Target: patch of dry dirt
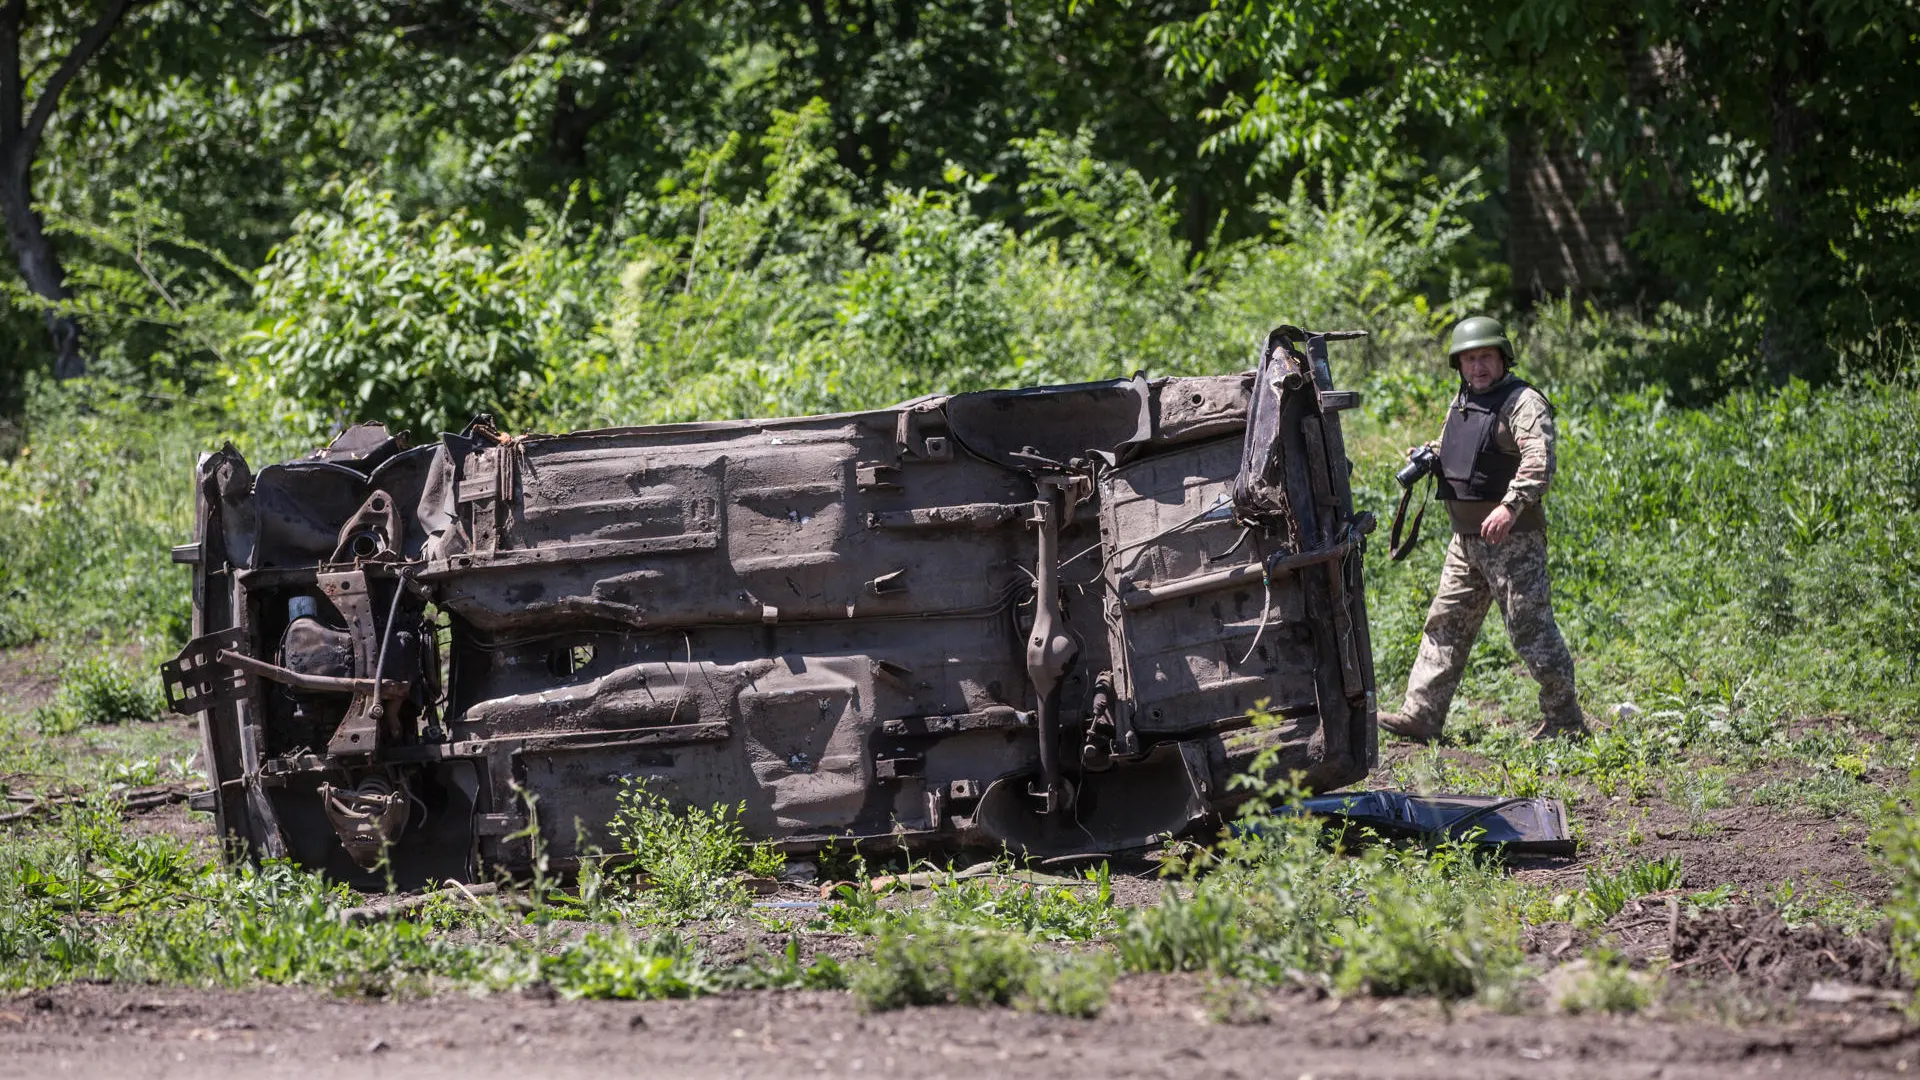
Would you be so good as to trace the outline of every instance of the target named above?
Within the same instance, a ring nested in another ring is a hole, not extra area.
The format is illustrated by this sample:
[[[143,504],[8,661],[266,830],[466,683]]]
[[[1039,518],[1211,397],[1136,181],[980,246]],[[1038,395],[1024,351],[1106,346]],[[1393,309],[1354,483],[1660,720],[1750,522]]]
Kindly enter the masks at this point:
[[[1820,925],[1789,926],[1779,912],[1765,906],[1734,905],[1717,910],[1694,913],[1675,921],[1669,953],[1673,970],[1692,969],[1701,976],[1735,978],[1746,984],[1772,990],[1804,991],[1820,980],[1884,989],[1906,989],[1912,985],[1894,966],[1889,925],[1884,923],[1852,936]]]
[[[1731,882],[1748,896],[1763,896],[1783,882],[1840,884],[1870,903],[1884,899],[1887,887],[1872,867],[1865,828],[1857,820],[1783,811],[1771,807],[1744,805],[1705,812],[1705,828],[1697,831],[1687,810],[1654,799],[1635,806],[1646,813],[1640,827],[1643,839],[1637,846],[1624,842],[1631,820],[1589,824],[1589,840],[1594,850],[1625,853],[1646,861],[1677,853],[1682,858],[1683,884],[1687,889],[1707,889]]]
[[[62,666],[60,658],[54,649],[43,644],[0,649],[0,711],[24,712],[50,701],[59,686],[59,674]]]
[[[687,1002],[554,1002],[534,996],[453,997],[398,1003],[345,1000],[287,988],[244,993],[77,986],[0,1001],[0,1076],[230,1077],[397,1076],[475,1080],[492,1077],[889,1075],[921,1078],[1005,1076],[1398,1078],[1721,1077],[1854,1077],[1896,1075],[1920,1063],[1920,1033],[1888,1010],[1806,1010],[1789,1023],[1748,1030],[1653,1020],[1499,1015],[1468,1007],[1447,1014],[1429,1003],[1318,1000],[1304,993],[1266,995],[1253,1011],[1259,1023],[1205,1024],[1206,986],[1193,976],[1126,978],[1099,1020],[1077,1020],[951,1006],[863,1016],[848,994],[820,992],[736,993]]]
[[[1762,898],[1783,882],[1839,884],[1870,904],[1885,900],[1887,885],[1871,864],[1866,826],[1852,817],[1824,817],[1812,812],[1745,804],[1710,810],[1698,815],[1655,796],[1639,800],[1607,796],[1584,784],[1568,803],[1569,816],[1584,829],[1584,843],[1577,859],[1532,865],[1524,872],[1534,879],[1571,889],[1581,884],[1586,867],[1623,858],[1649,861],[1676,854],[1681,856],[1684,888],[1698,891],[1731,883],[1748,897]],[[1382,776],[1388,766],[1425,750],[1400,740],[1382,747]],[[1487,761],[1469,749],[1449,747],[1439,751],[1448,758],[1469,765],[1484,765]],[[1742,790],[1773,774],[1753,773],[1734,777]]]

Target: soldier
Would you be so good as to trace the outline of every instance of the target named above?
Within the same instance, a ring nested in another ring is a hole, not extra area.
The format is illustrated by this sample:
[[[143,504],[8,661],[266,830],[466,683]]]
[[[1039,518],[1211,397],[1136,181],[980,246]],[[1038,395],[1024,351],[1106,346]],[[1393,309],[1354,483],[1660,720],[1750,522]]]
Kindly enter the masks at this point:
[[[1448,357],[1463,378],[1439,442],[1438,494],[1447,507],[1453,528],[1439,587],[1431,605],[1401,712],[1380,715],[1381,728],[1420,742],[1438,738],[1490,602],[1499,603],[1511,641],[1539,686],[1543,721],[1534,738],[1583,737],[1589,734],[1576,698],[1573,661],[1552,613],[1546,555],[1546,520],[1542,505],[1555,467],[1553,407],[1540,392],[1511,373],[1514,353],[1499,321],[1477,315],[1460,321],[1452,332]]]

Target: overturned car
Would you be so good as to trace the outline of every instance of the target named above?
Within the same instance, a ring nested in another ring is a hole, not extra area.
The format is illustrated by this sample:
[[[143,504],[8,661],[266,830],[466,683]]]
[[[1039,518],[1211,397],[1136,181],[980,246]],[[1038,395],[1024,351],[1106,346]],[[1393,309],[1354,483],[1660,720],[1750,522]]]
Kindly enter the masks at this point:
[[[1375,761],[1375,705],[1360,552],[1374,519],[1354,512],[1339,416],[1358,396],[1332,388],[1327,345],[1347,335],[1281,327],[1269,335],[1254,373],[959,393],[853,414],[505,436],[486,421],[414,449],[374,424],[352,428],[310,457],[253,470],[230,444],[197,465],[197,538],[174,555],[193,566],[194,639],[163,671],[172,708],[201,717],[212,789],[196,798],[246,850],[355,878],[378,866],[404,883],[526,867],[539,852],[561,863],[604,847],[622,785],[637,782],[681,805],[743,805],[746,831],[785,848],[1000,846],[1042,855],[1125,850],[1205,823],[1242,796],[1228,781],[1264,750],[1319,791],[1360,780]],[[1253,725],[1256,706],[1278,723]]]

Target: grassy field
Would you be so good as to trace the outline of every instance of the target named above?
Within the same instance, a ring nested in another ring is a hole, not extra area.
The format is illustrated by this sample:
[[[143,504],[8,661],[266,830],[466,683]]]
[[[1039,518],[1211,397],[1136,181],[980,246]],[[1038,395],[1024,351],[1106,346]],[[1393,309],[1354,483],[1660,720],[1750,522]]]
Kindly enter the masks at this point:
[[[164,799],[198,781],[194,732],[159,711],[152,667],[186,632],[185,580],[165,549],[186,539],[191,456],[222,438],[223,420],[184,403],[46,396],[0,480],[0,631],[7,643],[0,701],[0,777],[17,819],[0,827],[0,987],[17,991],[82,981],[240,988],[284,983],[375,997],[538,988],[573,998],[663,998],[772,987],[844,990],[868,1011],[948,1001],[1074,1016],[1098,1014],[1118,980],[1197,972],[1208,1018],[1237,1023],[1285,987],[1362,998],[1409,996],[1513,1010],[1765,1017],[1790,1009],[1815,978],[1904,988],[1920,924],[1920,847],[1906,801],[1920,707],[1914,555],[1920,536],[1920,424],[1910,387],[1875,385],[1740,394],[1687,410],[1650,393],[1605,392],[1550,366],[1541,374],[1560,407],[1563,464],[1550,504],[1556,601],[1597,735],[1584,744],[1532,744],[1533,689],[1497,624],[1485,631],[1443,744],[1425,748],[1387,740],[1373,786],[1562,797],[1579,826],[1577,859],[1509,867],[1465,849],[1342,844],[1293,817],[1264,815],[1257,836],[1172,848],[1157,862],[1038,875],[1007,862],[968,873],[823,859],[819,876],[839,889],[787,888],[788,907],[756,906],[750,883],[776,874],[779,858],[742,841],[726,812],[675,819],[635,796],[618,826],[638,854],[572,880],[517,882],[493,896],[440,898],[406,919],[342,920],[364,898],[283,865],[223,865],[206,819]],[[1444,372],[1388,365],[1358,377],[1367,401],[1350,431],[1360,501],[1388,517],[1399,448],[1430,436],[1448,388]],[[1385,708],[1396,703],[1438,573],[1439,543],[1396,566],[1377,542],[1368,555],[1373,634]],[[1685,963],[1678,954],[1725,933],[1735,912],[1799,964],[1754,971]],[[911,870],[928,876],[890,887],[873,879]],[[1275,782],[1250,811],[1286,799]]]

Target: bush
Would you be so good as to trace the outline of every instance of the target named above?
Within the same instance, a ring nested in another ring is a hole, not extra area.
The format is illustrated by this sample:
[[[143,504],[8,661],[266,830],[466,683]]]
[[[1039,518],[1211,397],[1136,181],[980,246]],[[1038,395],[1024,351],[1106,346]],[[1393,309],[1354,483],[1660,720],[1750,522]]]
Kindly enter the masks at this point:
[[[1872,835],[1873,859],[1891,887],[1883,909],[1891,924],[1891,943],[1895,958],[1910,977],[1920,983],[1920,817],[1916,817],[1916,809],[1920,804],[1920,775],[1910,779],[1906,790],[1897,798],[1888,800],[1880,826]]]
[[[1233,891],[1208,887],[1195,889],[1190,898],[1171,885],[1164,888],[1158,905],[1129,910],[1114,943],[1121,963],[1129,971],[1208,971],[1223,974],[1242,974],[1248,959],[1239,898]]]
[[[1683,881],[1682,858],[1677,854],[1650,861],[1634,861],[1612,873],[1590,866],[1585,872],[1585,887],[1577,901],[1576,921],[1592,926],[1604,923],[1622,910],[1628,901],[1643,895],[1678,889]]]
[[[517,236],[489,237],[484,223],[460,211],[440,219],[401,216],[392,192],[372,190],[363,180],[328,187],[334,206],[303,212],[256,277],[256,328],[241,340],[247,356],[229,377],[243,399],[258,397],[311,436],[359,420],[382,420],[396,429],[414,428],[420,436],[460,428],[477,413],[511,408],[535,390],[540,341],[576,315],[546,230],[565,228],[558,219]]]
[[[876,407],[927,392],[1123,376],[1141,367],[1162,375],[1240,369],[1274,321],[1368,327],[1376,336],[1360,348],[1372,361],[1433,342],[1454,314],[1484,302],[1485,294],[1441,274],[1465,233],[1466,184],[1429,190],[1410,207],[1393,206],[1374,179],[1327,180],[1317,201],[1305,180],[1253,210],[1267,235],[1199,250],[1184,237],[1176,193],[1093,155],[1091,137],[1046,133],[1014,144],[1026,178],[1015,193],[954,167],[938,188],[889,188],[878,202],[856,198],[862,184],[835,163],[824,104],[776,116],[752,164],[738,135],[695,153],[648,198],[631,198],[607,227],[580,229],[562,212],[538,210],[534,229],[496,236],[464,214],[403,219],[393,195],[357,182],[331,188],[332,205],[303,214],[257,277],[258,326],[230,377],[239,403],[283,415],[309,433],[355,418],[429,429],[459,426],[475,411],[496,410],[524,426],[569,427]],[[1011,199],[1028,207],[1029,225],[1020,230],[975,208]]]
[[[134,673],[112,659],[95,656],[70,665],[63,670],[61,687],[53,701],[34,710],[32,717],[35,726],[44,734],[68,733],[89,725],[112,725],[129,722],[152,722],[161,719],[167,709],[156,678],[150,673]]]
[[[1265,753],[1235,784],[1253,790],[1235,830],[1211,856],[1186,868],[1190,882],[1182,891],[1170,887],[1157,907],[1126,910],[1116,941],[1117,954],[1128,970],[1197,970],[1264,983],[1304,980],[1347,991],[1387,995],[1427,993],[1449,998],[1501,992],[1521,967],[1518,916],[1523,891],[1482,853],[1462,844],[1426,848],[1386,844],[1369,835],[1327,832],[1318,820],[1283,809],[1302,794],[1290,780],[1271,780],[1272,752]],[[1344,848],[1347,838],[1366,842],[1357,854]],[[1272,717],[1255,713],[1255,724],[1273,723]]]

